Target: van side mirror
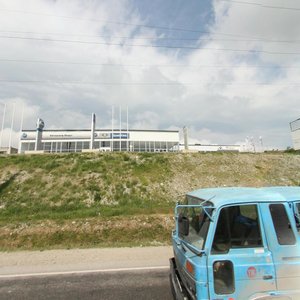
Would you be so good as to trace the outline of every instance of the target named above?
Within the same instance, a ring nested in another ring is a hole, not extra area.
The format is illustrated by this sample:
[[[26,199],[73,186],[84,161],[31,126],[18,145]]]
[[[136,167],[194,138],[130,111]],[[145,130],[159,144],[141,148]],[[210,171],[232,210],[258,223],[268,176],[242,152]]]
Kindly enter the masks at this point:
[[[183,214],[179,214],[178,217],[178,232],[180,237],[183,237],[188,235],[189,233],[189,219],[185,216]]]

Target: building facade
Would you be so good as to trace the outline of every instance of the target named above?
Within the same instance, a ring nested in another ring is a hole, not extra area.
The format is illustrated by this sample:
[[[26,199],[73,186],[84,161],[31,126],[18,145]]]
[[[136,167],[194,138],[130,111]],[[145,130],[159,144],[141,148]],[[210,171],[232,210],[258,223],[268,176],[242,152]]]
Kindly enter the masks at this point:
[[[219,151],[224,152],[228,151],[231,152],[242,152],[242,146],[240,145],[233,145],[215,144],[216,145],[210,144],[189,144],[187,148],[185,144],[180,144],[179,147],[180,151],[191,152],[215,152]]]
[[[20,141],[20,147],[19,152],[22,153],[34,151],[40,151],[52,153],[74,152],[91,151],[120,151],[143,152],[172,152],[179,151],[179,131],[161,130],[116,130],[107,129],[59,130],[54,129],[52,130],[43,130],[42,132],[37,130],[22,130]],[[36,137],[40,134],[39,138]],[[39,143],[38,147],[35,146]]]
[[[291,122],[290,125],[291,132],[293,144],[293,148],[296,150],[300,150],[300,118],[296,120]]]

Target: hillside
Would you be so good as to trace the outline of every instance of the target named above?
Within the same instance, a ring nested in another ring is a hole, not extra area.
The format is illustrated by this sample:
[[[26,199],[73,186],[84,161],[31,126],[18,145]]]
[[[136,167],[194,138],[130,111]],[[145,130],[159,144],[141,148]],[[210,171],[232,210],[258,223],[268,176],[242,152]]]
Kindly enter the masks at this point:
[[[21,155],[0,157],[0,250],[105,246],[140,245],[158,245],[168,243],[173,223],[172,215],[174,203],[183,197],[186,192],[200,187],[232,186],[300,185],[300,155],[276,152],[260,154],[217,153],[196,153],[192,154],[182,153],[116,153],[41,155]]]

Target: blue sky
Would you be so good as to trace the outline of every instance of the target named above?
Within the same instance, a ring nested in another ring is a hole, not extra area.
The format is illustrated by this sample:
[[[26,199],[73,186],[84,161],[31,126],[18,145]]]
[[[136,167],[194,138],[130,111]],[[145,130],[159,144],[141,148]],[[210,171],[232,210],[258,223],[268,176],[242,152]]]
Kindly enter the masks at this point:
[[[191,142],[202,143],[227,144],[244,143],[246,138],[252,137],[256,142],[262,136],[266,147],[284,149],[292,144],[288,123],[300,117],[299,99],[300,77],[300,37],[299,10],[270,8],[245,3],[216,0],[212,1],[126,0],[96,1],[90,0],[58,1],[38,0],[0,0],[0,125],[3,120],[3,111],[6,104],[6,117],[4,121],[4,139],[7,144],[13,108],[15,102],[14,142],[17,143],[22,112],[24,106],[23,128],[34,129],[36,118],[43,117],[47,128],[89,128],[91,112],[97,113],[97,128],[110,128],[112,105],[117,111],[121,105],[124,114],[129,107],[129,124],[132,129],[180,129],[188,125]],[[300,7],[296,0],[259,0],[264,4],[294,8]]]
[[[165,37],[183,39],[197,39],[202,35],[201,31],[205,32],[210,24],[213,22],[214,16],[212,6],[212,2],[207,0],[201,1],[197,1],[193,0],[188,2],[188,6],[185,1],[172,1],[168,0],[164,1],[159,0],[149,1],[139,1],[137,0],[132,2],[132,6],[137,10],[143,20],[145,20],[148,25],[160,26],[170,28],[170,30],[157,30],[157,35],[164,35]],[[180,30],[172,30],[174,28],[185,29],[188,31]]]

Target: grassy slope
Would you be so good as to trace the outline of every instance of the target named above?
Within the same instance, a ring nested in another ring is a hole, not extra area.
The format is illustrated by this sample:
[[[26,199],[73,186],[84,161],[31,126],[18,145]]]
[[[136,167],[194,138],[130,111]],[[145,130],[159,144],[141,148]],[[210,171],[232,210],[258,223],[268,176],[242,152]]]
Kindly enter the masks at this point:
[[[186,154],[153,154],[99,153],[97,154],[81,154],[16,156],[0,157],[0,250],[21,249],[37,249],[67,247],[77,247],[163,244],[168,242],[171,229],[173,225],[172,214],[174,202],[186,192],[195,188],[218,186],[300,185],[300,155],[278,153],[262,154],[204,153]]]

